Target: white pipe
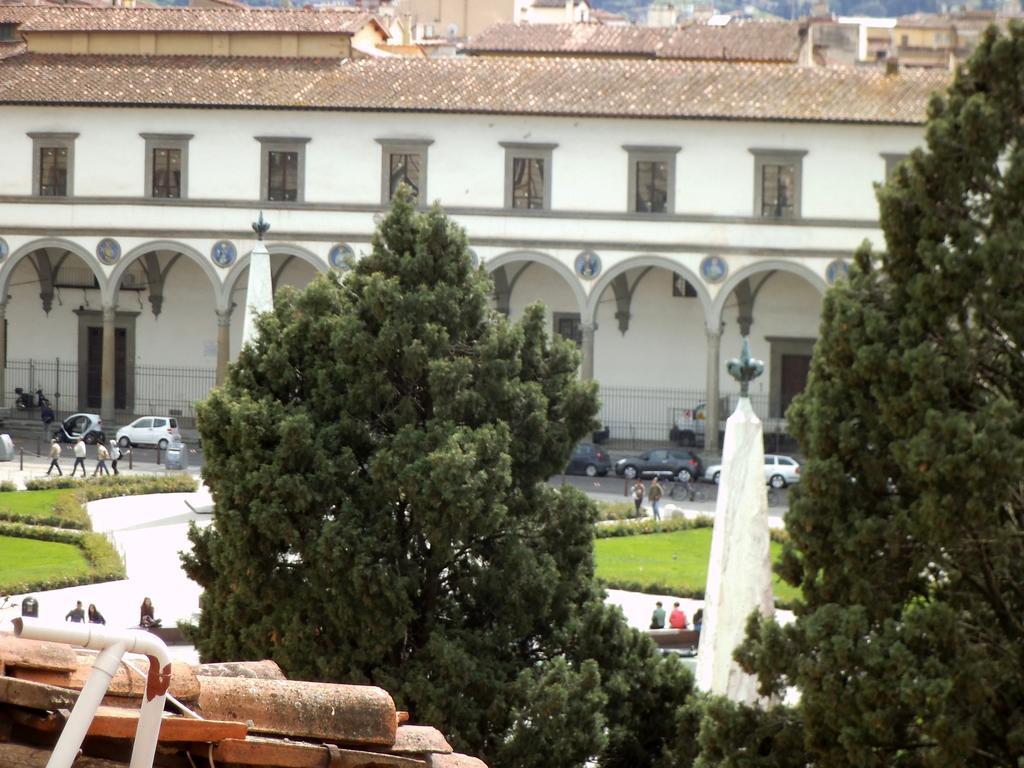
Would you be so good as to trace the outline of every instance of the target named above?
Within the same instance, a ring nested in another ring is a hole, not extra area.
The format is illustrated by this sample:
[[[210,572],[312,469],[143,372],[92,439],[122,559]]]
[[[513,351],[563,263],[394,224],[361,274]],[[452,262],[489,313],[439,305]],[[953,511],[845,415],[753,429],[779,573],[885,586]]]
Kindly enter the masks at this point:
[[[139,630],[111,630],[102,625],[71,623],[60,625],[42,623],[35,619],[20,617],[12,620],[16,635],[30,639],[60,642],[101,651],[48,763],[46,768],[71,768],[94,716],[124,653],[128,651],[145,654],[149,657],[150,666],[134,744],[130,768],[151,768],[155,753],[171,670],[171,661],[166,645],[152,633]]]

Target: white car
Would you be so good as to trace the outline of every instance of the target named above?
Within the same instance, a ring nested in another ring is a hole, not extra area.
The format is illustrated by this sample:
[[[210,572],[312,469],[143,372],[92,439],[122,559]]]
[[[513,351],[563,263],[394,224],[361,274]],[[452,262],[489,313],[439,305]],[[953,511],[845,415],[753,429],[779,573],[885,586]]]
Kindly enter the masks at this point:
[[[133,446],[156,446],[165,451],[169,443],[180,442],[180,432],[175,418],[166,416],[145,416],[118,430],[116,434],[118,445],[122,448],[127,448]]]
[[[779,489],[800,482],[800,464],[790,457],[779,455],[765,455],[765,480],[772,488]],[[713,465],[708,467],[705,473],[705,477],[715,484],[719,483],[722,465]]]

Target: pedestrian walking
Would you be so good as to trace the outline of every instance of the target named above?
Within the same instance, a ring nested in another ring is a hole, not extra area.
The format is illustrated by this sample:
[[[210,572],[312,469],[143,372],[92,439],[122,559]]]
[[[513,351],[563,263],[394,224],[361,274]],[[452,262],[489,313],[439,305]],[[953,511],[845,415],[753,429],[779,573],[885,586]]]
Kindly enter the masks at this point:
[[[648,494],[651,501],[653,516],[655,521],[660,521],[660,514],[659,507],[660,501],[663,495],[663,488],[660,484],[659,479],[656,475],[651,483]]]
[[[119,475],[118,468],[118,462],[121,457],[121,452],[116,440],[110,440],[110,447],[109,451],[111,459],[111,468],[115,476]]]
[[[635,517],[641,517],[641,509],[645,493],[645,487],[643,481],[638,477],[635,482],[633,488],[633,497],[635,508]]]
[[[63,475],[59,462],[61,454],[61,448],[59,443],[56,439],[52,439],[49,453],[50,465],[46,473],[49,477],[53,469],[57,470],[59,476]]]
[[[99,474],[111,475],[106,463],[110,458],[110,454],[106,446],[101,442],[97,442],[97,463],[92,476]]]
[[[82,468],[82,476],[86,478],[87,474],[85,463],[86,451],[86,447],[82,438],[78,438],[75,443],[74,450],[75,459],[71,476],[74,477],[79,466]]]

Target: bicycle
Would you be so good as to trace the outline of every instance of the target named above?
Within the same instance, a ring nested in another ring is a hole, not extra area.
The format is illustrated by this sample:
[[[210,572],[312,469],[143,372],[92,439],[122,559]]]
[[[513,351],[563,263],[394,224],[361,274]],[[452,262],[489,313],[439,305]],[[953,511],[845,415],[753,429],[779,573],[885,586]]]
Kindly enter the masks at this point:
[[[691,502],[696,501],[706,501],[706,493],[691,481],[684,481],[674,480],[668,491],[668,496],[673,499],[679,500],[684,499]]]

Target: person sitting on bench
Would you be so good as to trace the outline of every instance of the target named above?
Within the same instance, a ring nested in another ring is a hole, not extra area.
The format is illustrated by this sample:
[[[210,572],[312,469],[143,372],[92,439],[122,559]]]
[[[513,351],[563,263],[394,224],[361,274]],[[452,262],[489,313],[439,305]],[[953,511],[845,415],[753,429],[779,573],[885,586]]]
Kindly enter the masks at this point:
[[[675,629],[686,629],[687,621],[685,613],[681,610],[679,601],[673,604],[673,609],[669,617],[669,627]]]

